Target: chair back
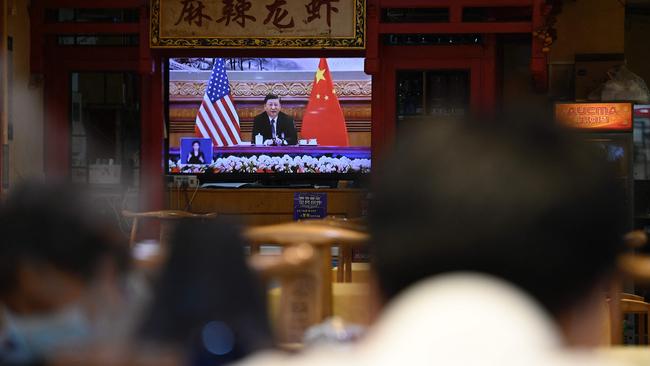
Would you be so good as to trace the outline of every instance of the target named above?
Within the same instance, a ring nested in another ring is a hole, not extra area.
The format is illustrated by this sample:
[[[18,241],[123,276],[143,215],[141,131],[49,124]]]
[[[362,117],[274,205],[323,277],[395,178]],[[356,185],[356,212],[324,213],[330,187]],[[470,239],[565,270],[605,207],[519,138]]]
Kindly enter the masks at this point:
[[[331,247],[339,245],[354,246],[365,245],[369,237],[367,233],[360,232],[330,225],[320,225],[315,223],[307,225],[297,222],[266,226],[252,227],[244,231],[244,237],[250,241],[253,255],[258,253],[261,244],[289,247],[306,244],[312,246],[314,254],[314,261],[316,268],[313,281],[303,282],[301,291],[314,293],[314,301],[308,303],[314,306],[314,317],[309,322],[317,323],[332,315],[332,287],[331,274],[332,266]]]
[[[611,343],[615,345],[622,344],[623,324],[623,317],[625,313],[632,309],[639,309],[639,305],[633,301],[643,302],[643,298],[636,295],[622,293],[622,282],[626,280],[630,280],[640,283],[650,283],[650,256],[628,252],[620,255],[617,259],[617,268],[621,278],[612,281],[612,285],[608,292],[609,304],[609,312],[610,334]],[[647,234],[641,230],[635,230],[626,234],[623,239],[625,246],[631,250],[643,247],[647,243],[648,239]],[[641,321],[639,327],[641,330],[649,329],[646,322]]]
[[[134,212],[126,210],[122,210],[122,217],[133,219],[129,241],[130,246],[133,247],[136,241],[138,228],[140,219],[155,219],[160,221],[160,233],[159,240],[161,247],[166,248],[176,220],[183,219],[212,219],[216,217],[217,213],[207,213],[201,214],[178,210],[164,210],[144,212]]]
[[[249,264],[267,284],[274,280],[279,283],[281,290],[278,313],[274,326],[276,339],[283,348],[294,349],[301,342],[305,329],[319,321],[318,306],[315,282],[318,282],[319,271],[318,264],[315,258],[315,252],[312,246],[304,244],[287,247],[280,256],[269,256],[257,254],[250,257]]]
[[[331,226],[360,232],[364,233],[368,233],[367,222],[365,218],[350,218],[331,216],[327,216],[327,217],[319,220],[313,219],[298,221],[304,225]],[[352,265],[353,259],[353,247],[345,244],[338,244],[338,264],[336,268],[336,282],[352,282],[352,277],[353,269]],[[353,246],[359,246],[356,242]]]

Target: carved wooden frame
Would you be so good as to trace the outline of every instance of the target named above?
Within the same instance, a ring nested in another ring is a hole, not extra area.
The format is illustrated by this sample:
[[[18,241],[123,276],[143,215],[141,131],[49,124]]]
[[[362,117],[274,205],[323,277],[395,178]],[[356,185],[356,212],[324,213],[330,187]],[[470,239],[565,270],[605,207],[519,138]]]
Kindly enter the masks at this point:
[[[151,0],[150,23],[150,48],[175,48],[179,49],[190,48],[247,48],[270,49],[365,49],[366,45],[366,0],[354,0],[354,35],[350,37],[325,37],[321,36],[311,37],[290,37],[276,36],[248,38],[216,37],[160,37],[161,20],[160,13],[160,4],[162,0]]]

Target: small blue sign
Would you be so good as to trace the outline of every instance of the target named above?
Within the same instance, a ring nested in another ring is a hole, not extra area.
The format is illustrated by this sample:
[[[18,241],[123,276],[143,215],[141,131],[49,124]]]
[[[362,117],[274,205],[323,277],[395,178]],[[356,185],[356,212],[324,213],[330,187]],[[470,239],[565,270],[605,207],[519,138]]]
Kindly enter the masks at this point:
[[[294,220],[313,219],[319,219],[327,217],[327,193],[303,192],[296,192],[294,195]]]

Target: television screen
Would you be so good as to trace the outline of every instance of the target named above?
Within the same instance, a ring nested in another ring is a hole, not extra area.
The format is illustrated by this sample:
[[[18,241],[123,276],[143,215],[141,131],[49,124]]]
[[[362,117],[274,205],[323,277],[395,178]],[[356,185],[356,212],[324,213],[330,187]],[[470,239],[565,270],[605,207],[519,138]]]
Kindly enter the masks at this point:
[[[264,175],[303,176],[307,174],[354,175],[369,173],[371,168],[370,135],[371,77],[363,72],[363,58],[170,58],[169,62],[167,166],[168,173],[210,174],[217,178],[229,175]]]

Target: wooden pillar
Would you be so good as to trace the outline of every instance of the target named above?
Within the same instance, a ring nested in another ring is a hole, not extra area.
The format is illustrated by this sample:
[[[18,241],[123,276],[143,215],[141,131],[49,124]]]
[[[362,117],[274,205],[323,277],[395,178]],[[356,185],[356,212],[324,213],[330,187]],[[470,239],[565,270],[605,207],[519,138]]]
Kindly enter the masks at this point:
[[[8,142],[7,134],[8,120],[8,94],[9,90],[8,79],[8,47],[7,43],[8,37],[7,0],[1,0],[0,19],[0,93],[0,167],[0,195],[3,193],[5,180],[9,178],[4,173],[6,168],[5,163],[4,149]]]
[[[41,0],[32,0],[31,4],[29,7],[30,29],[30,70],[32,74],[44,74],[44,56],[43,56],[45,44],[43,34],[44,12],[44,8]]]
[[[332,277],[332,266],[331,245],[322,245],[316,247],[317,258],[317,262],[320,261],[319,269],[321,272],[318,277],[320,282],[316,285],[320,287],[320,293],[322,297],[320,300],[320,312],[319,312],[321,320],[327,319],[333,315],[333,297],[332,290],[333,292]]]
[[[536,37],[532,37],[531,53],[531,63],[530,65],[531,73],[533,77],[535,90],[539,92],[545,92],[548,88],[548,66],[547,53],[542,52],[543,46],[543,41]],[[543,26],[545,20],[543,14],[546,6],[544,0],[534,0],[533,3],[532,26],[534,31]]]
[[[45,63],[44,76],[44,168],[45,176],[49,179],[63,180],[69,178],[70,166],[70,125],[68,112],[70,107],[70,72],[63,61]],[[46,40],[45,56],[55,59],[62,56],[58,54],[55,35],[45,35]]]
[[[381,128],[384,122],[381,107],[381,99],[382,91],[380,87],[382,82],[381,77],[381,66],[379,52],[380,47],[378,42],[380,37],[379,33],[380,7],[379,0],[367,0],[366,20],[367,24],[367,34],[366,38],[367,42],[365,65],[365,73],[372,76],[371,122],[371,136],[372,140],[371,147],[373,160],[378,157],[378,152],[383,143],[383,131]]]
[[[496,102],[496,76],[497,72],[496,67],[496,35],[492,34],[488,34],[484,36],[485,54],[482,63],[482,81],[481,91],[482,97],[481,110],[483,113],[490,114],[494,113]]]
[[[450,16],[449,19],[450,23],[461,23],[462,21],[462,15],[463,9],[462,5],[458,4],[451,4],[449,8],[449,12]]]
[[[623,331],[621,311],[620,301],[621,297],[620,296],[622,289],[621,284],[621,280],[617,278],[618,279],[613,280],[609,290],[608,298],[610,299],[609,304],[609,315],[611,320],[610,324],[611,340],[611,345],[619,345],[623,343]]]
[[[141,73],[141,99],[142,103],[141,110],[141,148],[140,211],[147,211],[163,209],[164,182],[163,169],[164,150],[163,152],[164,127],[163,72],[162,68],[163,64],[159,57],[154,57],[151,64],[152,74]]]
[[[161,57],[152,55],[149,45],[149,7],[143,5],[140,9],[140,39],[139,62],[139,72],[141,76],[141,126],[140,177],[140,211],[147,211],[160,210],[164,208],[164,173],[162,168],[165,155],[163,141],[165,132],[164,107],[164,71]]]

